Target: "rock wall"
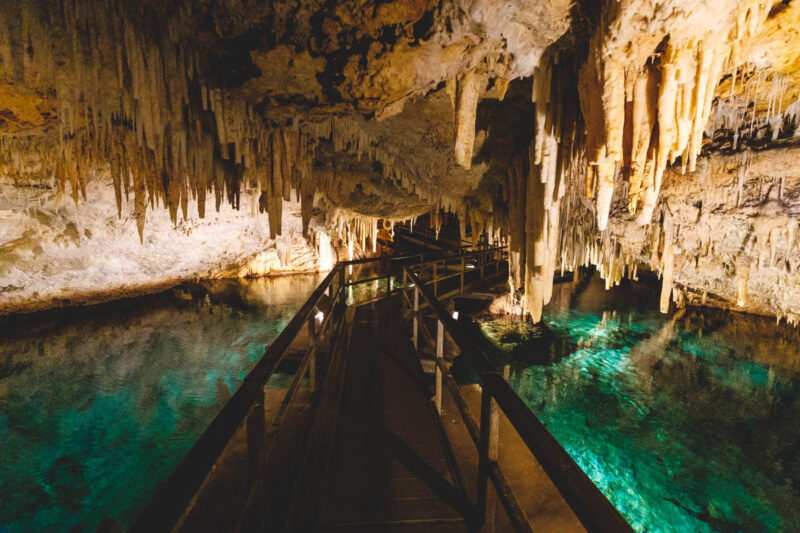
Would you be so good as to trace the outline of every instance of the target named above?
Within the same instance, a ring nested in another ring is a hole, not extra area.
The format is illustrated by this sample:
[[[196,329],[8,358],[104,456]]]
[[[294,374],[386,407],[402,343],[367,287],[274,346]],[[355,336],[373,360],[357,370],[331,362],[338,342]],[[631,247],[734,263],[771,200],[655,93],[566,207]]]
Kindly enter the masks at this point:
[[[0,314],[82,303],[94,303],[163,289],[186,279],[201,277],[230,277],[316,271],[329,268],[336,260],[326,236],[310,243],[303,238],[299,202],[284,202],[282,213],[282,235],[271,239],[267,214],[251,213],[251,195],[243,193],[240,211],[222,203],[219,212],[209,210],[203,220],[194,215],[172,222],[166,209],[153,209],[148,221],[148,229],[141,243],[135,222],[134,202],[123,203],[122,216],[118,218],[110,176],[89,181],[87,193],[96,201],[81,203],[79,209],[73,201],[49,187],[21,187],[7,181],[0,183]],[[317,235],[312,222],[312,236]]]
[[[675,295],[733,301],[738,308],[794,317],[797,282],[792,254],[795,226],[791,165],[751,160],[748,150],[784,142],[799,129],[800,53],[794,45],[800,3],[775,0],[606,0],[598,2],[479,0],[346,0],[339,2],[180,0],[130,2],[123,0],[21,0],[0,8],[0,179],[5,185],[0,257],[0,302],[86,301],[102,279],[117,286],[167,283],[186,276],[249,275],[313,268],[322,239],[305,232],[314,212],[325,211],[327,238],[341,238],[349,256],[356,245],[374,250],[378,225],[430,212],[436,230],[447,212],[457,215],[464,236],[509,244],[515,300],[536,321],[552,296],[552,271],[596,264],[610,286],[643,263],[665,276],[661,307],[668,310],[674,283],[686,288]],[[246,220],[228,206],[267,216]],[[88,211],[83,216],[63,197],[69,196]],[[138,229],[139,249],[130,239],[130,225]],[[121,222],[103,205],[116,203]],[[716,154],[700,165],[697,157],[710,151]],[[781,187],[760,187],[781,178]],[[780,148],[766,159],[780,161]]]
[[[605,238],[615,241],[619,247],[619,255],[649,266],[664,277],[663,298],[725,306],[756,313],[784,317],[790,322],[796,322],[800,316],[800,245],[797,240],[798,219],[800,215],[800,146],[786,146],[760,151],[748,151],[726,155],[717,153],[699,160],[696,171],[682,174],[679,168],[669,168],[665,173],[661,199],[654,224],[640,227],[626,209],[623,190],[615,197],[609,222],[609,235]]]

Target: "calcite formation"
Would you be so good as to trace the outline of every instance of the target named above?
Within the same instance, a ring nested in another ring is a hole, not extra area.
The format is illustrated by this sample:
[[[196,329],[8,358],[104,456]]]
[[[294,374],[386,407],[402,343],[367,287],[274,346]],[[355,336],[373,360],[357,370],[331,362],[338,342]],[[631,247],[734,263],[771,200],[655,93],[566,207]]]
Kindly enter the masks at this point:
[[[59,198],[54,188],[19,188],[0,180],[0,282],[0,314],[41,309],[56,306],[94,303],[166,289],[186,279],[247,276],[328,270],[336,258],[325,228],[312,221],[308,239],[303,238],[299,202],[291,201],[283,205],[282,236],[271,239],[268,217],[242,209],[238,211],[225,204],[202,220],[192,216],[173,225],[167,210],[157,209],[150,213],[145,241],[140,243],[135,222],[135,207],[131,202],[123,204],[122,219],[118,218],[110,176],[87,181],[87,195],[96,200],[76,206],[70,198]],[[249,203],[251,194],[243,192],[242,201]]]
[[[8,191],[51,191],[28,204],[12,201],[0,205],[4,251],[24,237],[13,223],[32,209],[59,211],[68,197],[78,213],[113,196],[120,225],[133,225],[144,248],[150,231],[166,232],[159,210],[165,210],[173,230],[208,218],[223,224],[241,213],[265,219],[265,234],[275,251],[229,261],[225,272],[252,275],[272,271],[297,249],[301,234],[315,251],[328,238],[348,257],[356,250],[377,251],[378,232],[427,212],[436,233],[447,215],[457,217],[464,239],[509,245],[512,298],[536,321],[551,297],[553,272],[594,264],[610,286],[644,268],[657,272],[664,280],[660,308],[697,300],[795,319],[800,307],[793,255],[797,225],[794,201],[800,189],[787,158],[795,136],[800,93],[800,49],[796,46],[800,6],[795,0],[605,0],[596,3],[547,0],[531,4],[504,0],[429,1],[251,2],[240,0],[168,0],[160,3],[119,0],[21,0],[0,7],[0,179]],[[9,287],[8,271],[26,264],[15,251],[0,286]],[[755,176],[773,184],[754,195]],[[287,223],[285,205],[294,206]]]

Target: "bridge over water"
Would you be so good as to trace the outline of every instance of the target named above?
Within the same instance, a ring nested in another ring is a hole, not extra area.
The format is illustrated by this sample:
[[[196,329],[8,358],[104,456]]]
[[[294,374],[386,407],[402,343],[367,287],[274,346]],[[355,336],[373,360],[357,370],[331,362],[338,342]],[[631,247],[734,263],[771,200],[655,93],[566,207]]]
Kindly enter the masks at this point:
[[[507,274],[506,249],[495,247],[470,252],[465,249],[432,251],[410,256],[373,258],[340,263],[329,273],[266,352],[171,476],[163,483],[131,531],[418,531],[541,530],[528,516],[532,492],[557,490],[559,503],[570,508],[559,528],[595,531],[631,531],[627,523],[507,384],[501,370],[494,367],[453,311],[455,298],[476,298],[476,289],[500,282]],[[477,393],[471,396],[452,376],[452,359],[458,354],[478,380]],[[504,449],[513,447],[529,449],[529,466],[503,459]],[[539,481],[516,471],[525,467],[544,474]]]

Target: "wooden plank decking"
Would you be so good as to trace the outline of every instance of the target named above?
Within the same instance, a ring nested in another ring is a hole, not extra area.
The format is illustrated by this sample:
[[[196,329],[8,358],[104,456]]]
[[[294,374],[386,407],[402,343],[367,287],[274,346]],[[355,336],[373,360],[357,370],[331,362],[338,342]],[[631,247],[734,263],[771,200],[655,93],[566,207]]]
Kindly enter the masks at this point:
[[[327,487],[319,510],[318,527],[325,531],[355,530],[392,531],[468,531],[463,515],[468,512],[468,504],[459,489],[460,483],[454,472],[430,401],[431,395],[418,360],[414,354],[400,315],[399,299],[395,297],[358,308],[355,315],[343,392],[340,404],[331,463],[328,470]]]

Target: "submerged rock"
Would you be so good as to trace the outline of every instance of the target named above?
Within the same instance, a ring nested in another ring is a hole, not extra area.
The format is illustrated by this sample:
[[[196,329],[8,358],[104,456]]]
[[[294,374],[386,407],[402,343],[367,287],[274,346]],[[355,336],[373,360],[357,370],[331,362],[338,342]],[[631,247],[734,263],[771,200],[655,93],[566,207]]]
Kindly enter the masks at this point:
[[[528,321],[505,317],[490,319],[485,315],[479,321],[479,328],[486,340],[490,343],[502,364],[510,364],[514,366],[549,365],[557,362],[574,352],[577,346],[556,334],[544,320],[535,324]]]

